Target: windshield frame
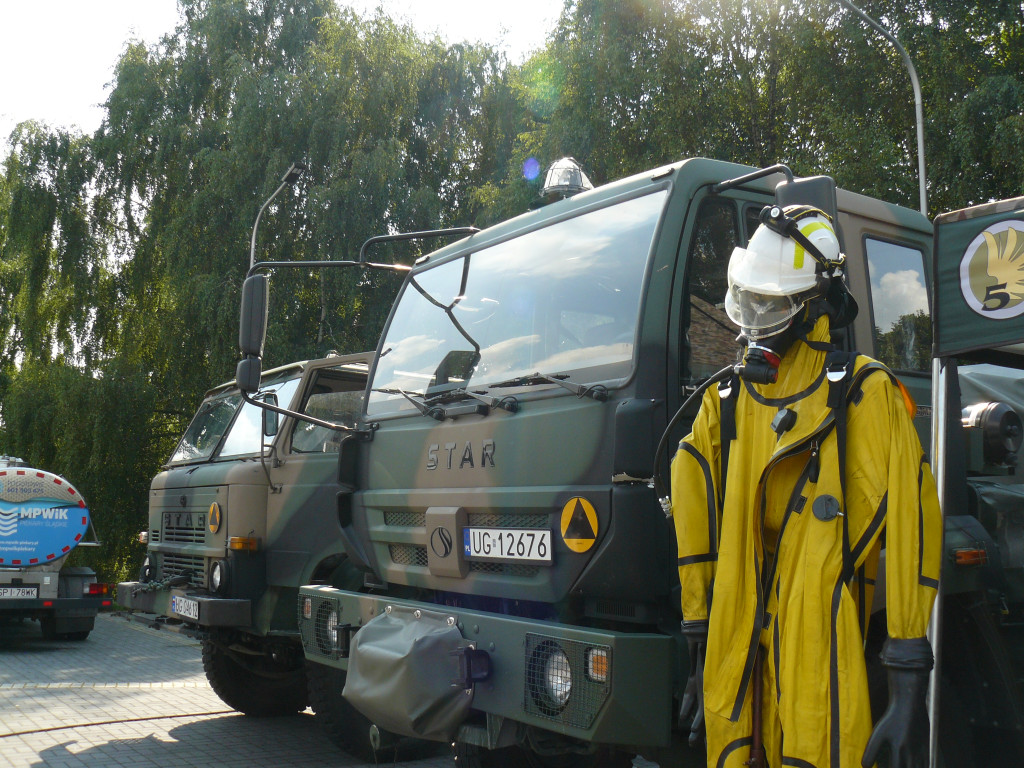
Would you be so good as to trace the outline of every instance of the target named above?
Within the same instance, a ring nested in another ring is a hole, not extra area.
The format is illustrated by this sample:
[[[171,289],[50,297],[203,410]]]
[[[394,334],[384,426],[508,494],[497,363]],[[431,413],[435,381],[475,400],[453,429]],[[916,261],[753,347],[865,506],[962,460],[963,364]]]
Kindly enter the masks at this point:
[[[258,449],[250,452],[220,456],[227,438],[234,428],[241,412],[248,405],[233,382],[229,385],[218,387],[212,394],[208,394],[199,406],[166,462],[164,467],[178,467],[195,464],[213,463],[219,461],[232,461],[261,455],[262,450]],[[208,454],[173,460],[186,438],[208,405],[229,400],[236,397],[235,408],[227,425],[217,438],[214,448]],[[305,373],[303,369],[290,366],[284,369],[268,371],[261,383],[261,394],[266,387],[278,389],[287,382],[295,380],[296,388],[289,399],[294,400],[296,392],[300,390]],[[270,444],[274,443],[275,435]],[[263,442],[263,447],[269,444]]]
[[[407,277],[394,302],[383,330],[369,375],[368,394],[364,401],[364,416],[371,422],[410,416],[425,412],[410,401],[409,396],[423,401],[423,392],[408,390],[387,403],[377,403],[379,410],[370,413],[381,360],[390,352],[388,335],[395,323],[397,314],[411,291],[416,292],[438,307],[443,306],[426,296],[417,279],[427,272],[461,260],[463,264],[460,288],[464,287],[471,259],[492,248],[589,214],[652,195],[663,195],[650,232],[650,239],[645,253],[643,270],[638,283],[637,303],[632,328],[632,349],[628,361],[628,369],[623,375],[606,377],[578,376],[579,369],[563,366],[555,370],[534,372],[547,375],[559,374],[558,378],[566,378],[571,382],[609,390],[626,387],[636,377],[644,313],[655,263],[667,217],[672,205],[673,179],[664,177],[656,180],[646,179],[647,183],[589,201],[585,205],[576,200],[553,204],[551,208],[523,215],[536,217],[540,212],[550,214],[529,223],[516,225],[514,219],[493,227],[496,236],[481,242],[479,235],[421,258]],[[495,386],[506,379],[498,375],[498,382],[471,384],[470,389],[499,395],[513,391],[519,399],[571,394],[567,389],[555,383],[539,381],[510,383],[507,387]],[[456,325],[456,330],[467,339],[466,334]],[[443,400],[445,393],[439,392],[437,396]],[[435,396],[432,392],[426,399],[430,400]],[[601,366],[592,366],[592,370],[599,370]]]

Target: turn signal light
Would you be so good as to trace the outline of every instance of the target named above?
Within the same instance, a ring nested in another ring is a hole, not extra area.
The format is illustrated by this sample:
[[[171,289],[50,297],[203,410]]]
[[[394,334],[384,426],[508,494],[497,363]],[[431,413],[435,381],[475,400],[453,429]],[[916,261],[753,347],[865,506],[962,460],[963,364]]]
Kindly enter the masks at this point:
[[[256,552],[259,548],[259,538],[251,537],[230,537],[228,544],[228,549],[236,551],[241,551]]]
[[[988,564],[987,550],[980,548],[960,548],[953,551],[955,565],[963,566],[976,566]]]
[[[312,615],[312,607],[311,598],[307,597],[303,601],[303,618],[307,620],[311,619]]]
[[[591,681],[602,683],[607,682],[610,670],[610,659],[608,651],[604,649],[594,648],[590,648],[587,652],[586,660],[587,676]]]
[[[110,586],[106,583],[93,582],[86,585],[83,590],[83,595],[94,596],[102,596],[110,593]]]

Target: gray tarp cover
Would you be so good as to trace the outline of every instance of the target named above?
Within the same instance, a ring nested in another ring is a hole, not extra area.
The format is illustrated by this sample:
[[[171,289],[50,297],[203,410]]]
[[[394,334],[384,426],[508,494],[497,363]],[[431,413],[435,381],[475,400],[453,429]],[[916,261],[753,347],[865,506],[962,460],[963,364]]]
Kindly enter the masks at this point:
[[[453,683],[458,674],[458,659],[451,653],[466,644],[456,626],[448,626],[446,615],[423,612],[418,620],[411,609],[394,606],[391,612],[378,615],[354,635],[346,682],[343,692],[344,697],[379,727],[397,734],[433,740],[449,740],[467,715],[472,701],[472,695]]]

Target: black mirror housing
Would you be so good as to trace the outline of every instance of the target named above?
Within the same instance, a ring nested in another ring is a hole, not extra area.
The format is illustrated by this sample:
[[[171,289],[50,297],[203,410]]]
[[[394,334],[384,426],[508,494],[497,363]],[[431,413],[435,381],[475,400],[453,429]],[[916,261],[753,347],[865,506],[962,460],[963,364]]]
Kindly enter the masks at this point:
[[[793,204],[811,205],[823,211],[831,218],[833,225],[837,227],[837,200],[836,185],[834,179],[829,176],[820,175],[787,181],[778,184],[775,190],[776,203],[781,207]]]
[[[261,376],[261,360],[257,357],[249,356],[239,362],[236,368],[236,383],[240,390],[245,393],[250,395],[259,391]]]
[[[240,316],[239,344],[242,354],[247,357],[262,357],[265,340],[268,314],[269,284],[267,276],[262,274],[249,275],[243,283]]]

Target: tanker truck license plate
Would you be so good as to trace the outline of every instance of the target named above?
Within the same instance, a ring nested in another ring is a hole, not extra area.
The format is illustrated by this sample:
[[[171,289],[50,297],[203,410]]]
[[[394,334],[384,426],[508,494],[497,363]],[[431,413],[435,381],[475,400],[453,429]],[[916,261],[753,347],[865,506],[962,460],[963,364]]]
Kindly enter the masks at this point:
[[[552,559],[551,549],[551,531],[544,529],[489,528],[472,528],[464,528],[464,555],[468,558],[484,560],[511,560],[550,564]]]
[[[27,598],[34,599],[38,597],[38,587],[0,587],[0,599],[23,599]]]
[[[199,602],[195,600],[179,596],[171,596],[171,610],[174,612],[191,619],[198,621],[199,617]]]

